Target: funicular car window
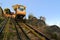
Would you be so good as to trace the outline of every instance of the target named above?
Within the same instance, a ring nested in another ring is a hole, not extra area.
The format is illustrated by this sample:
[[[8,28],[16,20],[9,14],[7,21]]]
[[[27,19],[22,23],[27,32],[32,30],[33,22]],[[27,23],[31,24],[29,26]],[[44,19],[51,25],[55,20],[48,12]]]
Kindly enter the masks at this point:
[[[23,11],[24,11],[24,7],[19,7],[18,10]]]

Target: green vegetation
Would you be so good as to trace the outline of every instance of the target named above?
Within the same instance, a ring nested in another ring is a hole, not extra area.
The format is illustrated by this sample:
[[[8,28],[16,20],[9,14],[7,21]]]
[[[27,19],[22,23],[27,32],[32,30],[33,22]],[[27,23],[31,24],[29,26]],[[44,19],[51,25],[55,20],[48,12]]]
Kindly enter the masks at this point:
[[[0,23],[4,20],[3,15],[3,10],[1,6],[0,8]]]
[[[2,17],[0,17],[0,23],[4,21],[4,18]]]
[[[1,6],[0,9],[0,17],[3,16],[3,10]]]
[[[39,28],[42,33],[46,35],[44,36],[46,36],[50,39],[55,40],[60,40],[60,29],[57,25],[53,25],[49,26],[50,25],[46,24],[46,20],[45,22],[46,18],[41,16],[39,19],[32,15],[29,15],[27,20],[26,18],[26,23],[31,24],[31,25],[36,27],[37,30]]]

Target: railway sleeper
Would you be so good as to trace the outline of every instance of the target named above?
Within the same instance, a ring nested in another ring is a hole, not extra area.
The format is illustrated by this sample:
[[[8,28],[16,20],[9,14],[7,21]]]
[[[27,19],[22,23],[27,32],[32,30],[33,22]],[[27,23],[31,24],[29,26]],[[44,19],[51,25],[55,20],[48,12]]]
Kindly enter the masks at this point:
[[[5,21],[1,23],[0,35],[2,34],[3,29],[4,29],[7,22],[7,20],[5,20]]]
[[[28,24],[25,23],[25,24],[35,31],[37,33],[42,36],[47,40],[51,40],[48,38],[44,35],[33,28]]]
[[[20,23],[16,22],[19,27],[24,34],[26,38],[26,40],[30,40],[30,39],[22,28],[19,24]]]

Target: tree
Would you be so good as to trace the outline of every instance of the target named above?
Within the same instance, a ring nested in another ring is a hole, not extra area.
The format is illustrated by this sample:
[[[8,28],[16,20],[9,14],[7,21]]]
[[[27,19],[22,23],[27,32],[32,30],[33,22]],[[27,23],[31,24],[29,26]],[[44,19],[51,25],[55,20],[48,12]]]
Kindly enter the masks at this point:
[[[47,19],[45,17],[41,16],[40,15],[40,20],[46,21],[45,20]]]
[[[34,16],[31,14],[29,14],[28,19],[31,20]]]
[[[36,17],[31,14],[29,14],[28,18],[29,22],[31,25],[35,25],[36,26],[37,25],[37,21],[38,21]]]
[[[45,27],[46,25],[45,20],[46,18],[42,16],[40,16],[40,19],[38,21],[38,26]]]
[[[0,6],[0,16],[3,16],[3,10]]]

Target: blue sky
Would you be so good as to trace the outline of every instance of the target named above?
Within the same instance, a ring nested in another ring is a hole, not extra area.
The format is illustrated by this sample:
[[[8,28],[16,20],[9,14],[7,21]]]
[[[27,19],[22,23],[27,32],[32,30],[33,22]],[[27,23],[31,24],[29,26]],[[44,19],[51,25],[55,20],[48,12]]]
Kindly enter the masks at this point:
[[[60,0],[0,0],[0,7],[1,5],[3,9],[6,8],[10,8],[12,12],[13,10],[12,5],[17,4],[21,4],[26,6],[26,13],[27,11],[26,17],[31,13],[38,18],[41,16],[47,17],[46,18],[46,23],[50,25],[54,24],[59,25],[60,25],[60,17],[59,19],[60,15]]]

